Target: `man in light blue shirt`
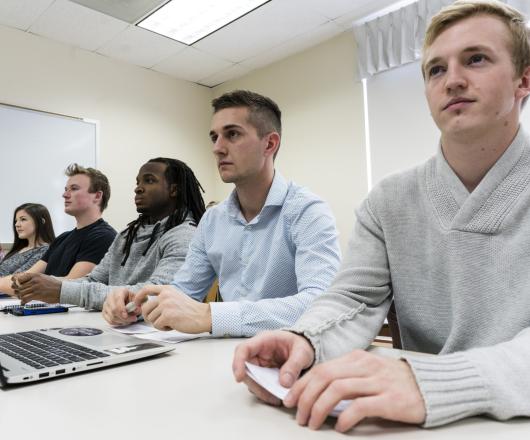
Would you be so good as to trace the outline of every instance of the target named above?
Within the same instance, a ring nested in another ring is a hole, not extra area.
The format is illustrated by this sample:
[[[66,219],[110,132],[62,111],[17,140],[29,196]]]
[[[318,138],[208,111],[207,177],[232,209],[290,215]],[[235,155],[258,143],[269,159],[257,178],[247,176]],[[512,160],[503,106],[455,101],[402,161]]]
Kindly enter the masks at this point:
[[[235,183],[235,189],[226,200],[206,213],[200,223],[183,266],[175,276],[171,286],[147,286],[135,295],[125,290],[117,290],[110,295],[104,308],[104,316],[112,325],[133,322],[140,313],[157,328],[178,330],[191,333],[210,332],[215,336],[251,336],[262,330],[279,328],[293,324],[316,296],[323,292],[330,284],[339,266],[340,254],[334,217],[326,203],[306,189],[286,180],[274,167],[274,161],[280,145],[281,131],[281,113],[277,105],[270,99],[249,91],[233,91],[212,101],[214,112],[210,134],[220,176],[225,183]],[[224,301],[208,304],[201,303],[215,279],[219,279],[220,292]],[[127,314],[124,305],[131,300],[138,306],[132,316]]]

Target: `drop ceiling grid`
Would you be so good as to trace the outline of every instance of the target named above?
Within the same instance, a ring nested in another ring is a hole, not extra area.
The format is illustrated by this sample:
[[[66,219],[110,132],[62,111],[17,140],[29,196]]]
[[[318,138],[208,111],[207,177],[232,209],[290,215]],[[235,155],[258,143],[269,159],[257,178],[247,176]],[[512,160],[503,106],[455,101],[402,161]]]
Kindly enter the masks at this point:
[[[106,56],[210,87],[260,68],[318,44],[348,29],[352,20],[397,2],[390,0],[273,0],[200,41],[191,47],[135,26],[123,21],[68,0],[0,0],[0,23]],[[81,3],[90,4],[102,0],[81,0]]]

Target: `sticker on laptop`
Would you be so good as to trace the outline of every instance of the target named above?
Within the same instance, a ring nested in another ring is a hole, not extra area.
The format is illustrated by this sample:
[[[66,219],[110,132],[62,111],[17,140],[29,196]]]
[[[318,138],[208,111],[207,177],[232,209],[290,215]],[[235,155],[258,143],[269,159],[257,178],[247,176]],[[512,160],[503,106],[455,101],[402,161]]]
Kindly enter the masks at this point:
[[[75,327],[71,328],[66,328],[59,330],[59,333],[68,336],[94,336],[103,333],[103,331],[99,329],[95,328]]]
[[[127,346],[117,347],[110,349],[104,350],[107,352],[114,354],[125,354],[149,349],[154,348],[158,348],[161,346],[158,344],[148,343],[144,343],[142,344]]]

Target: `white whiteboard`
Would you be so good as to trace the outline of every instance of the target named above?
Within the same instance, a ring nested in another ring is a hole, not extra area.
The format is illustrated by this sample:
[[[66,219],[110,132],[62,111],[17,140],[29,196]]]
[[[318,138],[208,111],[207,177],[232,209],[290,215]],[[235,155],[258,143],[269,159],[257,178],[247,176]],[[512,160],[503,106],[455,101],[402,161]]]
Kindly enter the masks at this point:
[[[49,209],[53,222],[56,235],[75,227],[75,218],[65,214],[62,195],[67,177],[64,174],[66,167],[74,161],[84,166],[97,167],[98,122],[0,104],[0,207],[0,242],[9,243],[13,242],[12,220],[13,210],[22,203],[41,203]]]

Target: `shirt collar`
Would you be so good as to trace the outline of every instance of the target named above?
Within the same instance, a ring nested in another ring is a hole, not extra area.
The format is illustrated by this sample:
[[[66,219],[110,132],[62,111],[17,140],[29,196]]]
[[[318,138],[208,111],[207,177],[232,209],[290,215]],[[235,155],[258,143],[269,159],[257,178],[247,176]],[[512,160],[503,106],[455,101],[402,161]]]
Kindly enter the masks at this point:
[[[267,207],[278,206],[282,206],[288,193],[289,185],[285,178],[276,170],[264,205],[260,213],[251,223],[257,222],[261,214]],[[227,201],[227,209],[230,216],[234,218],[243,219],[241,212],[236,190],[234,189],[231,193]]]

